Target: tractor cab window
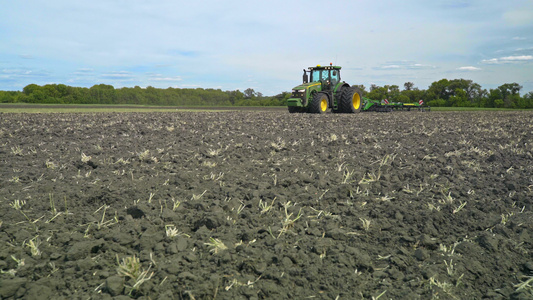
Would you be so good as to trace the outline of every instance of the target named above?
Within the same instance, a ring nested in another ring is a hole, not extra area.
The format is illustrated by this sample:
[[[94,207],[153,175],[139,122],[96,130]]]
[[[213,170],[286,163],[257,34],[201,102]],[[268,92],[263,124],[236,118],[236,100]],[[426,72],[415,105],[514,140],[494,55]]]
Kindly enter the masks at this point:
[[[321,81],[328,81],[329,79],[329,71],[325,70],[323,70],[322,73]]]
[[[325,83],[330,81],[330,71],[331,73],[331,83],[335,84],[340,81],[339,71],[337,70],[326,70],[320,69],[316,70],[316,69],[311,72],[311,82],[315,82],[319,81]]]
[[[313,70],[311,74],[311,81],[313,82],[320,81],[324,80],[322,74],[325,73],[327,79],[327,72],[323,71],[325,70]]]
[[[332,70],[331,73],[331,81],[333,85],[334,83],[334,85],[338,83],[340,78],[339,73],[339,71],[337,70]]]
[[[317,70],[313,70],[311,74],[312,75],[311,79],[315,82],[317,81],[326,82],[328,79],[329,81],[329,70],[324,70],[321,69]]]

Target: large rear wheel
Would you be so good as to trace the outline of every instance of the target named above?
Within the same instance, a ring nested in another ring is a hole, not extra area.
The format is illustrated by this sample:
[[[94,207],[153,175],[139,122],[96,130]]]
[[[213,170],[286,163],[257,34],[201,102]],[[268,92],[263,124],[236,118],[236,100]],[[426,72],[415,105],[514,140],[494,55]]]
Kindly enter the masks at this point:
[[[345,113],[355,113],[360,112],[362,105],[362,93],[359,88],[356,87],[344,88],[341,96],[339,108],[340,112]]]
[[[329,105],[328,104],[328,98],[326,94],[320,93],[318,93],[314,95],[309,108],[309,112],[312,113],[325,113],[327,110]]]

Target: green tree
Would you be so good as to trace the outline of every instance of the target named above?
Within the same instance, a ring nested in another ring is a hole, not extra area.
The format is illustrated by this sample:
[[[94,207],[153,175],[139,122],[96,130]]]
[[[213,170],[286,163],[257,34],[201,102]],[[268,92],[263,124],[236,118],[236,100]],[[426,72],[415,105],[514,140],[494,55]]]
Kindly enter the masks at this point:
[[[385,85],[384,87],[380,87],[373,84],[371,87],[371,90],[366,96],[371,99],[378,100],[388,99],[389,101],[394,102],[399,101],[400,92],[399,90],[399,86],[395,85]]]
[[[41,89],[41,87],[39,85],[35,84],[29,84],[23,88],[23,93],[28,96],[33,93],[33,92]]]
[[[448,100],[449,96],[448,87],[450,83],[448,79],[442,79],[440,80],[432,83],[428,89],[428,93],[432,93],[436,96],[432,99],[441,99]]]
[[[418,88],[414,88],[410,90],[405,90],[401,91],[401,95],[405,96],[409,99],[404,102],[411,102],[409,103],[416,102],[417,102],[422,99],[426,102],[430,100],[427,99],[426,91],[422,90],[419,90]]]
[[[485,106],[490,108],[499,107],[496,103],[497,101],[499,106],[500,105],[503,106],[503,97],[501,91],[498,89],[490,89],[487,100]]]
[[[255,96],[255,92],[254,89],[250,88],[247,88],[244,92],[244,98],[250,99]]]
[[[446,100],[442,99],[435,99],[427,102],[427,106],[428,105],[432,107],[445,107],[446,105]]]
[[[408,82],[404,83],[404,90],[409,91],[413,89],[414,87],[414,83],[412,82]]]
[[[533,91],[531,91],[523,96],[524,105],[525,106],[520,108],[533,108]]]
[[[522,88],[518,83],[507,83],[497,87],[500,92],[504,103],[504,107],[508,108],[512,108],[516,107],[518,100],[520,96],[519,93]]]
[[[468,100],[466,91],[460,88],[457,88],[454,93],[454,95],[449,97],[448,103],[450,106],[457,107],[463,107],[470,106],[470,102]]]
[[[408,103],[411,102],[408,96],[407,96],[403,94],[402,94],[397,97],[396,101],[404,103]]]
[[[0,91],[0,103],[14,103],[19,101],[20,97],[20,96],[24,95],[21,92],[17,91]]]
[[[367,95],[366,87],[363,85],[352,85],[355,87],[359,88],[360,90],[363,94],[363,97],[366,93]]]
[[[116,92],[113,86],[104,84],[98,84],[100,85],[95,85],[90,88],[89,90],[89,94],[90,98],[88,99],[90,103],[99,104],[112,104],[116,103]]]
[[[149,105],[154,105],[159,104],[159,94],[158,89],[155,88],[151,86],[148,86],[144,91],[144,98],[142,103],[140,104]]]
[[[385,85],[385,88],[389,89],[388,90],[388,97],[393,101],[399,101],[400,92],[399,87],[398,85],[389,85],[391,86]]]
[[[228,91],[229,100],[232,105],[235,105],[244,99],[244,94],[238,90],[234,90],[236,91]]]
[[[371,87],[371,90],[367,95],[368,98],[376,100],[382,100],[387,98],[388,91],[389,90],[384,87],[379,87],[373,84]]]

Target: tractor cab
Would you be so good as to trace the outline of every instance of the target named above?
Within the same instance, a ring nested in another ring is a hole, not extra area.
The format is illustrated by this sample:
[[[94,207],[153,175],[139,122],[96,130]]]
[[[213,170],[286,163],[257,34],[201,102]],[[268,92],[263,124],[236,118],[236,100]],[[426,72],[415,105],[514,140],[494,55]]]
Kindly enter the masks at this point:
[[[318,65],[315,67],[309,67],[308,71],[304,70],[303,81],[306,84],[308,79],[307,72],[311,73],[310,74],[310,82],[320,82],[322,87],[323,91],[331,90],[341,81],[340,75],[340,71],[341,67],[337,66],[332,66],[330,63],[330,66],[322,66]]]

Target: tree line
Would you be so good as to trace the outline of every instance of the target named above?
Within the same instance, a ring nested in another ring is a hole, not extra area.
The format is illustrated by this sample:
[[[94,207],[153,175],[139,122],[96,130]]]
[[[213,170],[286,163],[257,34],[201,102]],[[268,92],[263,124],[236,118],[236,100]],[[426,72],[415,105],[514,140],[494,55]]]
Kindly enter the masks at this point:
[[[406,82],[401,92],[398,85],[386,85],[382,87],[371,85],[370,90],[365,96],[369,98],[379,100],[387,99],[394,102],[414,102],[422,99],[427,105],[435,107],[473,107],[496,108],[516,108],[520,109],[533,108],[533,92],[530,92],[521,97],[520,92],[523,87],[516,83],[506,83],[494,89],[487,90],[471,80],[461,79],[442,79],[432,83],[427,90],[422,90],[415,88],[413,82]]]
[[[95,85],[89,88],[68,86],[63,84],[48,84],[41,86],[34,84],[29,84],[21,91],[0,91],[0,103],[35,103],[58,104],[121,104],[168,106],[280,106],[285,105],[285,101],[290,97],[290,93],[284,93],[271,97],[265,97],[252,89],[248,89],[243,92],[238,90],[232,91],[223,91],[219,89],[205,89],[201,88],[189,89],[172,88],[162,89],[149,86],[146,88],[136,87],[125,87],[117,89],[110,85],[102,84]]]
[[[290,96],[290,92],[283,92],[274,96],[264,96],[250,88],[242,92],[238,90],[232,91],[223,91],[219,89],[207,89],[199,88],[191,89],[171,88],[163,89],[151,87],[142,88],[138,86],[132,87],[126,87],[115,89],[112,85],[101,84],[95,85],[89,88],[68,86],[63,84],[48,84],[41,86],[34,84],[29,84],[20,91],[0,91],[0,103],[43,103],[66,104],[124,104],[170,106],[284,106]],[[402,102],[406,103],[417,102],[421,99],[429,106],[462,107],[515,108],[533,108],[533,91],[521,96],[520,92],[523,87],[516,83],[506,83],[494,89],[487,90],[471,80],[461,79],[443,79],[432,83],[426,90],[416,88],[412,82],[406,82],[402,91],[398,85],[387,85],[383,86],[371,85],[368,91],[364,85],[358,85],[366,97],[376,100],[386,99],[390,102]]]

